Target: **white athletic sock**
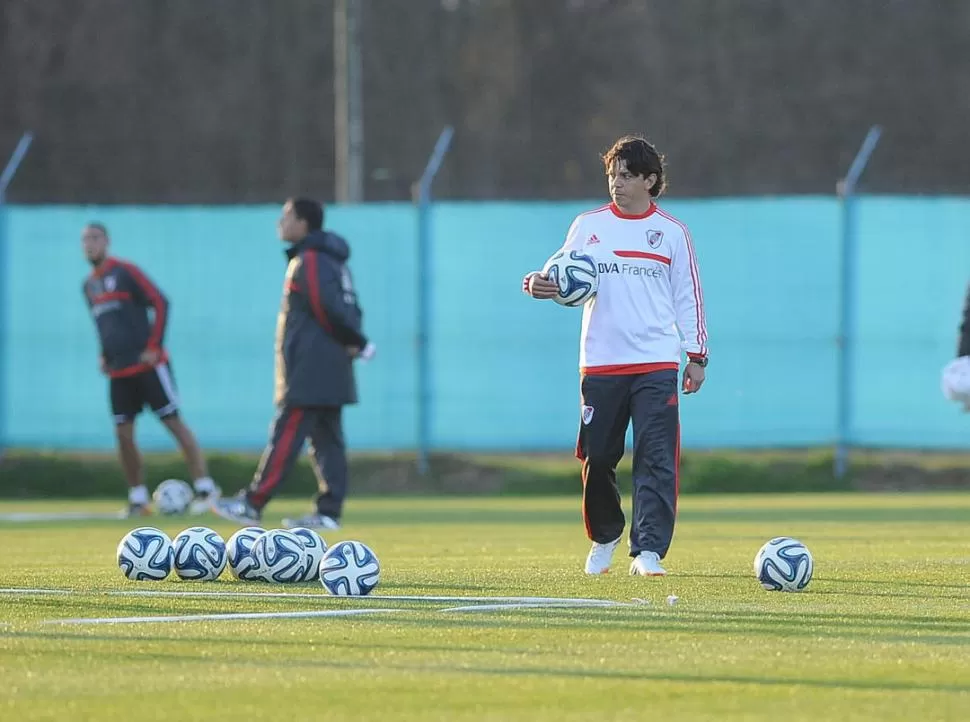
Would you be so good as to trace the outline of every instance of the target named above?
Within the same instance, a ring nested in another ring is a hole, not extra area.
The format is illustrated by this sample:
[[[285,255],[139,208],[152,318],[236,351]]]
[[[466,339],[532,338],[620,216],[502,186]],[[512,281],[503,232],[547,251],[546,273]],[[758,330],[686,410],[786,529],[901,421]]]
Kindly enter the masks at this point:
[[[207,476],[194,480],[194,488],[197,493],[206,495],[214,491],[216,487],[214,480],[210,477]]]
[[[138,486],[129,488],[128,495],[129,503],[140,505],[149,505],[149,493],[146,486],[143,484]]]

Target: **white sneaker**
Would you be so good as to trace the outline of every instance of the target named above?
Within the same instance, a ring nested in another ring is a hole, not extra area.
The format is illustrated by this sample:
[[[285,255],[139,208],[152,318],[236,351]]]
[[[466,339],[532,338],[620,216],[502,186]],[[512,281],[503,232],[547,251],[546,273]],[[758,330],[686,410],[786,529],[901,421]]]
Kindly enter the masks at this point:
[[[200,515],[210,512],[213,504],[221,498],[221,489],[216,487],[206,494],[197,493],[190,505],[188,510],[190,515]]]
[[[593,542],[585,564],[585,573],[590,575],[599,574],[605,574],[609,571],[613,555],[622,538],[622,536],[613,541],[603,544]]]
[[[630,567],[630,575],[653,576],[666,576],[666,571],[660,564],[660,559],[657,553],[648,551],[644,551],[634,558]]]

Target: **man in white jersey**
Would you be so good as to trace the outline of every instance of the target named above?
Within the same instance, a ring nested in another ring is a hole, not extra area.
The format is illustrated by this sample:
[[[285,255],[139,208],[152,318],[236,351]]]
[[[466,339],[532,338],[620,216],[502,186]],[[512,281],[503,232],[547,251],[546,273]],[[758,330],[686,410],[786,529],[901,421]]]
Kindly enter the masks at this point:
[[[691,238],[685,225],[660,209],[655,202],[665,188],[663,157],[643,137],[627,136],[619,139],[603,157],[612,203],[579,215],[570,227],[564,246],[593,256],[598,266],[599,284],[597,294],[584,307],[580,355],[582,404],[577,454],[582,463],[584,521],[592,546],[584,567],[587,574],[607,573],[623,534],[625,519],[616,480],[616,468],[623,455],[627,428],[632,418],[634,438],[633,481],[633,516],[629,539],[632,575],[665,576],[661,563],[672,541],[676,512],[680,447],[678,381],[682,350],[688,357],[681,388],[686,395],[699,391],[704,382],[707,363],[707,335],[700,279]],[[523,290],[536,299],[552,299],[558,287],[540,272],[532,272],[523,279]]]

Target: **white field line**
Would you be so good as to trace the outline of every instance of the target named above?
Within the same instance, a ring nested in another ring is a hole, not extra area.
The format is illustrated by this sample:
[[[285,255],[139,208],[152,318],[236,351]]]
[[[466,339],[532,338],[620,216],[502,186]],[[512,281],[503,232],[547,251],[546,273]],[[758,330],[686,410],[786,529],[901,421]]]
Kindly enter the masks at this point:
[[[207,621],[230,621],[260,619],[292,619],[322,617],[340,617],[404,612],[409,610],[395,609],[370,609],[321,610],[290,612],[266,612],[157,616],[98,618],[82,618],[55,620],[46,620],[41,624],[78,625],[137,624]]]
[[[330,610],[320,610],[289,612],[265,612],[156,616],[100,618],[82,618],[55,620],[46,620],[41,624],[76,625],[143,624],[205,621],[232,621],[262,619],[298,619],[328,617],[341,617],[417,611],[398,608],[366,608],[364,609]],[[566,609],[589,608],[588,604],[556,603],[518,603],[462,606],[439,609],[438,612],[495,612],[524,609]],[[613,607],[628,607],[636,605],[614,602],[609,605]],[[607,605],[597,605],[599,609]]]
[[[313,599],[322,601],[339,600],[353,600],[357,602],[414,602],[460,604],[461,606],[438,609],[447,612],[480,612],[536,608],[602,608],[638,606],[634,604],[602,599],[582,598],[483,596],[370,595],[361,597],[333,596],[326,593],[268,592],[126,590],[117,591],[21,588],[0,588],[0,595],[78,595],[122,597],[186,598],[246,599]],[[277,614],[281,618],[307,616],[341,616],[324,611],[318,614],[299,612],[261,613],[256,617],[225,615],[192,615],[186,619],[209,618],[270,618]],[[181,617],[160,617],[131,618],[132,619],[179,621]],[[54,620],[46,623],[82,623],[76,620]],[[98,623],[120,623],[130,618],[114,618],[118,620]],[[353,612],[356,610],[330,610],[334,612]]]
[[[37,522],[60,521],[82,521],[117,520],[126,518],[126,514],[121,510],[120,512],[61,512],[57,513],[51,512],[42,513],[38,512],[17,512],[0,514],[0,522]]]
[[[352,598],[356,601],[413,602],[430,602],[465,603],[474,602],[497,603],[530,603],[541,604],[566,603],[578,606],[612,606],[618,603],[610,600],[583,598],[476,596],[434,596],[412,595],[370,595],[362,597],[333,596],[326,593],[270,592],[193,591],[175,591],[132,590],[128,591],[109,591],[106,595],[113,596],[183,597],[260,598],[304,598],[327,599],[348,599]]]

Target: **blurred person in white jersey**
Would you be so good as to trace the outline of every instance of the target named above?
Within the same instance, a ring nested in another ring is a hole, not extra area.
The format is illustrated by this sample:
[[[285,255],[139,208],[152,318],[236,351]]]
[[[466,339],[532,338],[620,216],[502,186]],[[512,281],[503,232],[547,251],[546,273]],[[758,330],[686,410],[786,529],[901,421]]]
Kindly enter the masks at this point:
[[[583,498],[582,505],[586,531],[592,543],[585,565],[586,574],[607,573],[626,524],[615,471],[624,453],[626,430],[633,420],[633,514],[629,536],[630,574],[661,577],[667,573],[661,564],[672,542],[677,507],[680,446],[678,379],[683,351],[688,358],[680,388],[686,395],[698,392],[704,383],[708,359],[706,326],[700,276],[688,227],[658,207],[656,200],[665,190],[664,157],[642,136],[626,136],[618,140],[603,157],[612,203],[579,215],[570,226],[563,249],[580,250],[596,259],[599,279],[598,292],[584,307],[580,353],[581,381],[581,412],[576,456],[582,461]],[[552,299],[558,287],[540,272],[531,272],[523,280],[523,291],[537,299]]]

